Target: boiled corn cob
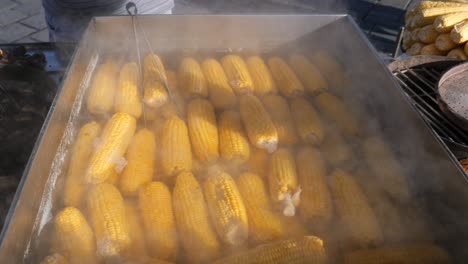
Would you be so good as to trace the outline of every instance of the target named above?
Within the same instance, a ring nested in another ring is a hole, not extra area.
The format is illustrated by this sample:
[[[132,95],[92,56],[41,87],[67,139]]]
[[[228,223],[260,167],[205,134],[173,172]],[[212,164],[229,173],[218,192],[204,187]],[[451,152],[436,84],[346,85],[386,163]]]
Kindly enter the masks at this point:
[[[220,239],[227,244],[233,246],[239,246],[245,244],[248,234],[248,227],[247,212],[240,194],[234,180],[229,174],[219,171],[214,172],[210,172],[203,185],[204,192],[211,218]]]
[[[268,168],[269,155],[265,150],[252,147],[250,153],[250,158],[248,164],[248,170],[253,173],[257,174],[263,178],[267,178]]]
[[[235,164],[239,164],[243,163],[249,159],[250,155],[250,147],[246,136],[243,130],[242,123],[240,116],[237,112],[231,111],[225,111],[220,114],[218,121],[219,144],[219,148],[222,158]]]
[[[168,94],[166,88],[167,79],[165,69],[163,64],[159,56],[157,55],[148,54],[144,59],[143,72],[143,83],[144,89],[143,102],[147,105],[151,107],[158,107],[164,104],[168,101]]]
[[[270,153],[275,151],[277,147],[278,143],[278,134],[273,122],[271,118],[258,98],[252,95],[244,95],[240,97],[240,113],[251,144],[258,148],[265,149]]]
[[[463,60],[467,60],[468,58],[463,49],[461,48],[455,48],[457,49],[452,49],[449,53],[448,51],[447,57],[452,58]]]
[[[320,148],[322,152],[323,156],[327,161],[331,165],[336,167],[340,166],[341,167],[353,167],[353,152],[349,144],[345,140],[341,134],[338,130],[334,128],[327,129],[327,136],[324,141]]]
[[[424,46],[424,44],[417,42],[413,44],[412,44],[410,48],[406,51],[407,54],[412,56],[417,55],[419,55],[421,51],[421,50]]]
[[[175,184],[173,191],[173,198],[174,212],[178,230],[183,247],[189,259],[195,263],[203,263],[212,260],[218,256],[219,252],[220,246],[217,240],[216,234],[211,225],[209,218],[208,210],[205,202],[201,187],[192,173],[188,172],[183,172],[176,177]]]
[[[213,163],[219,158],[218,145],[218,129],[214,109],[211,103],[205,99],[193,99],[189,104],[187,110],[188,118],[188,128],[193,151],[198,160],[204,163]]]
[[[41,264],[67,264],[68,262],[66,258],[61,255],[57,253],[56,253],[49,255],[44,258],[40,263]]]
[[[203,72],[206,79],[207,85],[209,89],[210,100],[215,108],[220,109],[226,109],[231,107],[236,104],[236,97],[231,87],[228,82],[226,75],[221,65],[217,60],[210,58],[203,61],[202,66]]]
[[[273,201],[280,204],[280,208],[285,216],[295,216],[296,208],[299,205],[301,190],[298,185],[298,181],[295,161],[294,158],[289,150],[285,148],[280,148],[274,153],[272,155],[269,162],[268,178],[270,194]]]
[[[263,98],[263,103],[267,112],[269,113],[278,133],[279,145],[294,145],[297,141],[297,137],[291,113],[289,107],[288,103],[283,97],[276,95],[269,95]]]
[[[192,168],[192,155],[190,141],[187,126],[183,120],[175,116],[173,116],[165,121],[162,129],[161,144],[161,153],[165,153],[161,157],[161,169],[166,176],[173,176],[182,171],[190,171]]]
[[[136,128],[136,122],[135,118],[128,114],[124,113],[115,113],[106,124],[100,137],[100,141],[90,159],[86,174],[86,182],[94,184],[104,182],[113,172],[116,168],[116,164],[120,162],[132,139]]]
[[[294,97],[302,95],[304,92],[304,87],[301,82],[297,76],[294,72],[284,60],[278,57],[273,57],[268,60],[268,65],[274,79],[277,85],[279,90],[284,96],[289,97]]]
[[[116,172],[118,171],[112,170],[112,172],[110,176],[103,182],[108,183],[115,185],[117,185],[119,181],[120,177],[119,173]]]
[[[335,203],[337,213],[344,230],[346,239],[349,239],[352,244],[357,246],[364,247],[382,242],[383,238],[383,235],[374,212],[370,206],[366,197],[351,175],[341,170],[335,170],[331,176],[332,180],[331,187],[332,192]]]
[[[183,87],[185,96],[188,98],[193,97],[208,97],[208,91],[205,78],[203,74],[202,70],[198,61],[193,58],[188,57],[183,59],[180,65],[179,70],[179,76],[180,86]]]
[[[330,87],[338,90],[342,89],[347,85],[348,79],[344,70],[341,64],[330,54],[324,50],[320,50],[313,54],[311,58],[314,64],[318,67],[320,71],[326,79]]]
[[[299,137],[302,141],[306,143],[319,144],[324,140],[325,134],[324,128],[321,120],[318,114],[310,103],[306,99],[302,98],[295,98],[290,102],[291,111],[295,125],[297,133]]]
[[[300,79],[309,93],[314,94],[328,89],[328,85],[324,78],[316,66],[309,61],[305,56],[297,54],[292,54],[289,58],[289,63]]]
[[[442,7],[438,7],[423,9],[419,10],[415,15],[412,21],[412,25],[411,25],[413,28],[420,27],[428,25],[433,24],[435,20],[438,16],[447,14],[452,13],[464,12],[468,11],[468,5],[464,5],[466,6],[456,6]]]
[[[127,218],[131,243],[128,250],[125,255],[132,259],[138,260],[146,258],[148,254],[146,246],[146,240],[145,242],[146,233],[144,233],[141,219],[140,215],[140,211],[136,204],[131,201],[126,200],[125,203],[125,214]]]
[[[450,35],[451,34],[440,34],[437,38],[435,42],[435,45],[437,49],[443,51],[447,51],[451,50],[456,47],[456,44],[451,40]]]
[[[422,27],[418,32],[418,41],[428,44],[434,42],[439,34],[435,29],[433,25],[431,25],[433,24]]]
[[[410,17],[408,16],[413,16],[419,11],[423,9],[433,8],[438,7],[446,7],[463,6],[463,3],[459,3],[448,1],[422,1],[416,5],[413,9],[408,10],[406,14],[405,13],[405,18]]]
[[[128,223],[125,213],[125,208],[123,199],[117,188],[110,184],[106,183],[102,183],[97,185],[90,190],[88,194],[87,205],[88,212],[96,237],[97,255],[101,257],[116,257],[123,253],[129,248],[131,241]]]
[[[156,155],[156,145],[154,133],[147,129],[140,129],[134,136],[126,154],[127,164],[122,173],[120,181],[120,189],[123,195],[128,196],[133,196],[137,194],[140,187],[146,183],[150,182],[154,173],[154,166]]]
[[[83,175],[85,174],[88,163],[93,150],[93,145],[101,130],[101,126],[97,122],[93,121],[83,125],[77,136],[76,142],[74,144],[71,155],[64,190],[64,206],[73,206],[79,208],[83,208],[83,196],[86,190],[86,186]]]
[[[87,107],[88,111],[94,114],[106,114],[111,113],[112,109],[114,105],[114,100],[117,89],[117,79],[119,70],[117,65],[114,61],[110,60],[100,65],[97,70],[96,74],[91,84],[87,99]]]
[[[419,35],[418,35],[420,30],[422,29],[420,28],[416,28],[411,32],[412,38],[412,40],[416,42],[419,41]]]
[[[420,54],[423,55],[429,55],[442,56],[446,54],[446,52],[438,50],[433,42],[432,44],[426,45],[421,48]]]
[[[254,85],[246,64],[244,60],[240,56],[236,55],[227,55],[222,58],[221,61],[223,67],[229,82],[234,91],[239,94],[250,93],[254,91]]]
[[[313,236],[303,236],[303,237],[278,241],[265,244],[256,247],[218,260],[213,263],[218,264],[224,263],[222,264],[240,263],[245,264],[254,263],[258,264],[275,263],[303,263],[322,264],[327,263],[327,256],[323,245],[323,241],[317,237]]]
[[[154,257],[164,260],[171,260],[175,258],[177,251],[177,234],[172,204],[171,194],[167,186],[161,182],[152,182],[145,185],[140,189],[139,194],[138,202],[144,229],[147,240],[147,246],[150,254]]]
[[[467,19],[468,19],[468,12],[460,12],[458,13],[451,13],[443,15],[440,16],[436,18],[433,24],[434,27],[436,31],[443,33],[449,33],[453,28],[453,26]]]
[[[467,41],[468,39],[468,20],[465,20],[455,25],[450,33],[451,38],[455,43],[460,44],[461,44]]]
[[[139,72],[138,67],[136,63],[132,62],[124,65],[120,71],[118,82],[118,88],[116,93],[115,102],[115,112],[123,112],[131,115],[138,119],[141,115],[143,106],[141,101],[141,97],[139,89]]]
[[[263,96],[267,94],[276,93],[277,89],[275,83],[271,74],[262,58],[258,56],[251,56],[246,61],[249,72],[253,81],[254,91],[257,96]]]

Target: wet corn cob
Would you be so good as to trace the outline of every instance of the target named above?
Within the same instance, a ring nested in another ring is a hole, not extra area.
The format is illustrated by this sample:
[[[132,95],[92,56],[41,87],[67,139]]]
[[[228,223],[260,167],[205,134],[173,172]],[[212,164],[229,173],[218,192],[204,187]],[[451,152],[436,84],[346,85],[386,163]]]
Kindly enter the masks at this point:
[[[73,206],[79,208],[83,208],[84,198],[84,194],[86,190],[86,184],[83,176],[86,172],[89,160],[94,148],[93,145],[101,130],[101,126],[97,122],[93,121],[86,124],[80,129],[73,147],[70,159],[64,190],[64,206]]]
[[[434,27],[436,31],[443,33],[449,33],[453,28],[453,26],[467,19],[468,19],[468,12],[460,12],[458,13],[451,13],[443,15],[440,16],[436,18],[433,24]]]
[[[297,54],[292,54],[289,58],[289,63],[304,85],[306,90],[311,94],[315,94],[324,90],[328,90],[328,85],[324,78],[316,66],[309,61],[305,56]]]
[[[326,229],[332,218],[333,207],[329,188],[328,187],[326,175],[326,165],[319,151],[311,147],[303,147],[297,152],[296,161],[298,175],[300,186],[302,186],[301,203],[299,208],[300,216],[306,223],[316,230],[322,231]]]
[[[180,65],[179,70],[178,76],[180,83],[180,87],[184,88],[184,93],[187,98],[194,97],[208,97],[208,91],[205,77],[198,61],[193,58],[188,57],[183,59]]]
[[[232,107],[236,104],[236,97],[229,83],[225,73],[221,65],[217,60],[211,58],[203,61],[202,66],[203,72],[206,79],[207,85],[209,89],[210,100],[215,108],[220,109],[226,109]]]
[[[346,167],[348,168],[353,166],[353,152],[349,144],[345,140],[338,130],[334,128],[327,129],[327,136],[324,141],[320,148],[322,152],[323,157],[327,160],[327,162],[333,166],[338,167]]]
[[[242,245],[246,242],[248,234],[248,227],[247,212],[240,194],[235,182],[231,176],[225,172],[217,171],[215,172],[210,172],[203,185],[204,193],[212,221],[216,231],[221,240],[227,244],[233,246],[238,246]]]
[[[96,74],[91,84],[87,99],[87,107],[88,111],[94,114],[106,114],[111,113],[112,109],[114,105],[114,100],[118,85],[117,81],[119,69],[117,65],[114,61],[110,60],[100,65],[97,70]]]
[[[467,41],[468,39],[468,20],[466,20],[454,25],[454,26],[450,33],[451,38],[455,43],[460,44],[461,44]]]
[[[339,217],[340,222],[343,227],[345,239],[353,245],[363,247],[380,243],[383,239],[383,235],[374,212],[371,207],[366,197],[351,175],[341,170],[335,170],[331,176],[331,188],[336,207],[336,211]]]
[[[116,164],[123,161],[121,161],[124,154],[133,137],[136,127],[136,122],[135,118],[128,114],[124,113],[115,113],[106,124],[100,137],[100,139],[95,150],[90,159],[89,165],[86,172],[86,182],[95,184],[103,182],[112,175],[114,169],[116,171]]]
[[[219,252],[220,246],[217,240],[216,234],[210,223],[208,210],[206,205],[201,187],[192,173],[188,172],[183,172],[176,177],[175,184],[173,191],[173,201],[174,211],[177,227],[184,250],[191,261],[195,263],[203,263],[212,260],[218,256]]]
[[[239,114],[233,111],[224,111],[219,116],[218,123],[219,143],[219,147],[220,153],[222,158],[226,160],[234,163],[239,164],[243,163],[249,159],[250,155],[250,147],[246,136],[243,130],[241,119]]]
[[[250,93],[254,91],[254,85],[246,64],[244,60],[240,56],[236,55],[227,55],[222,58],[221,61],[224,70],[228,79],[229,83],[234,91],[239,94]]]
[[[263,96],[267,94],[276,93],[277,89],[274,81],[271,74],[262,58],[258,56],[252,56],[247,59],[246,63],[253,82],[254,91],[257,96]]]
[[[40,263],[41,264],[66,264],[68,263],[67,259],[63,256],[57,253],[56,253],[49,255],[44,258]]]
[[[461,60],[467,60],[468,58],[463,49],[461,48],[455,48],[457,49],[452,49],[451,51],[447,53],[447,57],[452,58],[458,59]]]
[[[154,166],[156,155],[156,145],[154,133],[147,129],[140,129],[134,136],[126,154],[127,164],[122,173],[120,180],[120,189],[123,195],[128,196],[135,196],[137,193],[139,188],[146,183],[150,182],[154,173]]]
[[[298,141],[291,113],[289,107],[288,103],[283,97],[276,95],[269,95],[263,98],[263,103],[268,113],[269,113],[278,133],[279,145],[294,145]]]
[[[183,120],[175,116],[173,116],[165,121],[162,129],[161,144],[161,153],[165,153],[161,157],[161,169],[166,176],[173,176],[182,171],[190,171],[192,168],[192,157],[191,148],[187,126]]]
[[[295,161],[293,156],[289,150],[285,148],[281,148],[272,154],[269,162],[268,181],[270,194],[273,201],[278,204],[285,216],[295,216],[296,208],[300,202],[301,189],[298,185],[298,181]]]
[[[236,182],[246,208],[248,218],[249,232],[249,239],[254,243],[261,243],[273,240],[283,236],[283,227],[281,222],[277,215],[274,213],[268,197],[266,187],[261,177],[252,173],[244,173],[237,177]]]
[[[295,123],[296,131],[299,137],[303,142],[307,143],[316,144],[320,144],[323,140],[325,136],[325,130],[323,126],[322,122],[318,114],[311,104],[307,100],[303,98],[296,98],[291,101],[290,106],[293,119]]]
[[[205,99],[193,99],[189,104],[187,109],[188,121],[188,128],[193,151],[198,160],[204,163],[213,163],[219,158],[218,145],[219,141],[218,138],[218,129],[214,109],[211,103]]]
[[[456,44],[451,40],[450,35],[451,34],[440,34],[437,38],[435,42],[435,44],[436,48],[442,51],[448,51],[456,47]]]
[[[433,25],[431,25],[433,24],[422,27],[418,32],[418,39],[419,41],[427,44],[432,43],[434,42],[439,34],[435,29]]]
[[[250,153],[250,158],[248,162],[248,169],[249,171],[258,175],[265,179],[266,178],[267,178],[268,171],[268,167],[269,155],[265,150],[252,147]]]
[[[143,102],[147,105],[151,107],[158,107],[164,104],[168,101],[168,94],[166,88],[167,79],[165,69],[163,64],[159,56],[154,54],[154,55],[149,54],[144,58],[143,71],[143,87],[144,89]]]
[[[412,56],[417,55],[419,55],[421,51],[421,50],[424,46],[424,44],[417,42],[413,44],[412,44],[410,48],[406,51],[407,54]]]
[[[125,203],[125,214],[127,218],[131,243],[130,243],[128,251],[126,253],[127,258],[138,260],[146,258],[148,255],[145,238],[146,234],[144,233],[141,219],[140,215],[140,211],[136,204],[131,201],[127,200]]]
[[[138,119],[141,115],[143,106],[141,101],[141,97],[139,89],[139,72],[138,67],[136,63],[132,62],[124,65],[120,71],[118,82],[118,88],[116,93],[115,102],[115,112],[123,112],[131,115]]]
[[[317,237],[313,236],[303,236],[303,237],[278,241],[265,244],[256,247],[218,260],[213,263],[220,264],[240,263],[244,264],[255,263],[259,264],[274,263],[305,263],[322,264],[327,263],[327,256],[323,245],[323,241]]]
[[[280,92],[287,97],[294,97],[302,95],[304,92],[304,87],[301,82],[297,76],[294,72],[284,60],[278,57],[271,57],[268,61],[269,68],[276,83]]]
[[[177,251],[177,234],[173,210],[172,203],[171,194],[167,186],[161,182],[152,182],[145,185],[140,189],[138,202],[144,229],[147,240],[147,246],[150,254],[154,257],[164,260],[171,260],[175,258]]]

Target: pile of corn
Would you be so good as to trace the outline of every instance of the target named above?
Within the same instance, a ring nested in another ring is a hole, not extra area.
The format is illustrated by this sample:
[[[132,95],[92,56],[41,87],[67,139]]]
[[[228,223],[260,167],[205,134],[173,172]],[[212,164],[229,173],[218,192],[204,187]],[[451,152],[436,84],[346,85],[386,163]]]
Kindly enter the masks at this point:
[[[186,57],[179,62],[178,74],[166,68],[159,56],[148,55],[144,58],[141,90],[137,64],[132,62],[120,65],[110,59],[99,65],[87,94],[87,108],[92,118],[81,127],[71,150],[62,199],[52,220],[51,247],[42,263],[349,263],[450,263],[448,252],[434,244],[422,217],[414,210],[405,211],[399,204],[410,204],[410,194],[405,176],[392,152],[379,136],[364,133],[357,119],[342,98],[333,94],[331,86],[343,85],[347,76],[336,60],[322,51],[309,57],[293,54],[285,58],[230,55],[202,60]]]
[[[403,43],[402,47],[408,55],[432,55],[445,56],[464,60],[468,59],[468,2],[462,1],[447,0],[439,1],[425,1],[420,2],[416,7],[407,11],[405,18],[406,28],[403,37]]]

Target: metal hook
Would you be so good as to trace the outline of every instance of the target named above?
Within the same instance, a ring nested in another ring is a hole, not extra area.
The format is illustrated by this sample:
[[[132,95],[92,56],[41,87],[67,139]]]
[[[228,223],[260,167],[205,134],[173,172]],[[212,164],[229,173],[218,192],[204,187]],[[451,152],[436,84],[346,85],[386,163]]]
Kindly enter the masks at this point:
[[[138,14],[138,11],[135,3],[130,1],[126,5],[126,10],[128,14],[134,16]],[[131,9],[133,8],[133,14],[131,10]]]

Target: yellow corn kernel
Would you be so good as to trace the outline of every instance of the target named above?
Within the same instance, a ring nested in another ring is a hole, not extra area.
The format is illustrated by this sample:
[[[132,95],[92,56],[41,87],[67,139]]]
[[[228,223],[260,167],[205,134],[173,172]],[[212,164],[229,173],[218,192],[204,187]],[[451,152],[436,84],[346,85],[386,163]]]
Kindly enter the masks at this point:
[[[181,242],[188,259],[195,263],[204,263],[214,259],[219,255],[220,246],[215,233],[210,222],[207,208],[201,187],[192,173],[188,172],[183,172],[176,177],[175,184],[173,191],[173,198],[174,212],[178,230],[180,235]]]
[[[149,54],[144,58],[143,71],[143,86],[144,90],[143,101],[148,106],[156,108],[166,103],[168,99],[168,94],[166,88],[167,79],[165,69],[163,64],[161,60],[158,55],[153,55]]]
[[[57,253],[56,253],[49,255],[44,258],[40,263],[41,264],[67,264],[68,262],[66,258],[61,255]]]
[[[462,60],[467,60],[468,58],[463,49],[461,48],[455,48],[457,49],[452,49],[449,53],[448,51],[447,57]]]
[[[243,129],[240,116],[237,112],[231,111],[225,111],[220,114],[218,122],[219,144],[219,148],[222,158],[226,160],[235,164],[239,164],[243,163],[249,159],[250,155],[250,147],[246,136]]]
[[[86,182],[95,184],[103,182],[112,175],[114,169],[116,171],[116,164],[120,162],[132,139],[136,128],[136,122],[135,118],[128,114],[124,113],[116,113],[109,120],[105,126],[101,135],[95,151],[91,156],[90,161],[86,174]]]
[[[323,140],[325,136],[325,130],[323,126],[322,122],[318,114],[311,104],[307,100],[303,98],[296,98],[291,101],[290,106],[297,133],[300,139],[305,143],[320,144]]]
[[[297,54],[292,54],[289,58],[289,63],[300,79],[309,93],[314,94],[328,89],[328,85],[324,78],[316,66],[309,61],[305,56]]]
[[[256,148],[257,147],[252,147],[250,151],[250,158],[248,164],[248,171],[252,172],[262,177],[263,178],[267,178],[268,168],[269,155],[268,154],[265,150]]]
[[[236,246],[240,246],[246,241],[248,234],[248,227],[247,212],[238,189],[233,179],[229,174],[219,171],[214,172],[210,172],[203,185],[204,192],[211,218],[217,233],[221,240],[229,245]]]
[[[254,91],[253,81],[251,76],[248,70],[248,68],[244,60],[240,56],[236,55],[226,55],[221,59],[221,63],[226,74],[228,81],[235,93],[241,94],[250,93]]]
[[[262,96],[273,93],[277,93],[277,89],[275,83],[271,74],[266,65],[261,57],[257,56],[252,56],[247,59],[246,63],[253,82],[254,91],[257,96]]]
[[[115,61],[109,60],[98,66],[97,70],[90,87],[87,98],[87,107],[88,111],[94,114],[104,114],[111,113],[114,104],[114,100],[117,89],[117,79],[119,70],[117,65]]]
[[[327,256],[323,245],[323,241],[319,238],[314,236],[303,236],[303,237],[278,241],[265,244],[256,247],[218,260],[213,263],[218,264],[242,263],[246,264],[251,263],[306,263],[323,264],[327,263]]]
[[[161,167],[164,174],[170,177],[182,171],[191,171],[192,167],[192,155],[191,148],[187,126],[183,120],[175,116],[173,116],[165,121],[162,129],[161,142],[161,153],[165,153],[161,157]]]
[[[226,109],[232,107],[236,104],[236,97],[229,83],[225,73],[220,63],[216,59],[210,58],[203,61],[202,66],[203,72],[206,79],[207,85],[209,89],[210,100],[215,108],[220,109]]]
[[[455,25],[450,33],[451,38],[455,43],[460,44],[464,43],[464,42],[468,41],[468,20],[465,20]]]
[[[138,67],[136,63],[132,62],[124,65],[120,71],[118,86],[115,99],[115,112],[123,112],[131,115],[138,119],[141,115],[143,106],[141,100],[141,96],[139,90],[139,72]]]
[[[296,209],[300,202],[301,189],[298,185],[298,181],[295,161],[289,149],[281,148],[272,154],[269,163],[269,167],[268,178],[270,194],[273,201],[279,204],[282,211],[285,216],[294,216]]]
[[[435,41],[435,44],[436,48],[442,51],[448,51],[456,47],[456,44],[451,40],[450,35],[450,34],[446,33],[448,34],[440,34]]]
[[[180,86],[183,87],[185,96],[188,98],[193,97],[208,97],[208,91],[205,78],[199,63],[193,58],[188,57],[183,59],[180,65],[179,70],[179,76]]]
[[[154,173],[154,166],[156,155],[156,145],[154,133],[147,129],[140,129],[134,136],[126,154],[127,164],[122,173],[120,181],[120,189],[123,195],[128,196],[133,196],[137,194],[140,187],[146,183],[150,182]]]
[[[269,113],[278,133],[279,145],[294,145],[298,141],[291,113],[289,108],[288,103],[283,97],[276,95],[269,95],[263,98],[263,103],[266,110]]]
[[[146,246],[146,242],[145,239],[146,235],[143,230],[142,223],[140,215],[140,211],[136,204],[131,201],[126,200],[125,203],[125,212],[127,219],[129,228],[129,232],[131,241],[126,256],[132,259],[142,259],[146,258],[148,254]]]
[[[218,148],[218,130],[214,108],[208,100],[204,99],[193,99],[189,104],[187,109],[188,121],[188,128],[193,151],[198,160],[205,163],[213,163],[219,158]]]
[[[84,197],[83,197],[86,190],[86,184],[83,176],[86,172],[86,170],[91,155],[94,149],[93,145],[101,130],[101,126],[97,122],[93,121],[82,126],[78,134],[72,150],[64,190],[64,206],[73,206],[79,208],[83,208]]]
[[[313,63],[317,66],[322,74],[326,79],[330,87],[338,90],[342,89],[346,86],[349,81],[347,76],[343,67],[337,60],[333,55],[324,50],[320,50],[313,54],[311,58]]]
[[[434,42],[439,34],[435,29],[433,25],[431,25],[433,24],[422,27],[418,32],[418,39],[419,41],[427,44],[432,43]]]
[[[271,153],[275,151],[277,147],[278,143],[278,134],[273,122],[271,118],[258,98],[252,95],[244,95],[240,97],[240,113],[251,144],[258,148],[264,149]]]
[[[355,136],[359,133],[359,125],[357,120],[348,107],[340,99],[333,95],[325,92],[317,96],[314,101],[320,111],[330,119],[334,121],[340,130],[346,135],[350,137]]]
[[[284,60],[278,57],[273,57],[268,60],[268,64],[273,77],[280,91],[284,96],[289,97],[301,96],[304,92],[304,88],[301,82],[297,76],[289,66]]]
[[[468,12],[460,12],[456,13],[451,13],[439,16],[435,19],[433,25],[436,31],[437,31],[441,33],[449,33],[453,28],[453,26],[467,19],[468,19]]]
[[[425,45],[419,42],[415,42],[417,43],[412,44],[410,48],[406,51],[407,54],[411,56],[419,55],[421,51],[421,50]]]
[[[94,263],[95,259],[96,244],[95,243],[93,232],[82,213],[76,207],[67,207],[63,209],[55,216],[54,223],[55,244],[60,252],[74,263],[78,263],[77,260]]]
[[[353,167],[353,158],[354,154],[349,144],[345,140],[341,134],[338,130],[334,128],[327,129],[327,136],[324,141],[320,148],[322,152],[323,156],[327,161],[330,164],[335,167]]]
[[[98,256],[103,257],[115,257],[125,252],[129,247],[131,242],[128,223],[125,213],[125,208],[123,199],[117,188],[110,184],[106,183],[95,185],[88,193],[87,206],[93,228],[95,232],[97,251]]]
[[[147,244],[150,254],[155,257],[165,260],[170,260],[174,259],[177,253],[177,235],[172,204],[171,194],[167,186],[161,182],[152,182],[145,185],[140,189],[138,201],[143,224],[147,240]]]
[[[325,163],[319,151],[311,147],[303,147],[298,151],[296,158],[297,171],[298,173],[300,186],[302,186],[301,199],[301,203],[299,208],[300,216],[306,223],[316,230],[322,231],[326,229],[332,218],[333,208],[330,192],[327,182],[326,167]]]
[[[374,212],[371,207],[366,197],[351,175],[341,170],[337,169],[331,174],[331,188],[338,216],[341,224],[345,233],[345,238],[354,245],[364,247],[380,243],[383,239],[383,235]]]
[[[283,227],[281,222],[277,215],[274,213],[267,194],[266,187],[261,177],[252,173],[242,173],[236,180],[237,185],[245,205],[248,217],[249,233],[249,239],[255,243],[260,243],[273,240],[283,236]]]

